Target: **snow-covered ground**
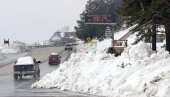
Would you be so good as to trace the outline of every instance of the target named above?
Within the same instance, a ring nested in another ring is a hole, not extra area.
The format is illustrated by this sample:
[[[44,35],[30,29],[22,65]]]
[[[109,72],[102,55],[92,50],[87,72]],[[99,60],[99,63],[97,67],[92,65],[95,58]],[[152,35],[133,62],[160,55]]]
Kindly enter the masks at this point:
[[[27,45],[19,41],[12,41],[14,42],[8,45],[10,46],[6,45],[1,46],[1,51],[0,49],[1,53],[6,54],[10,54],[8,53],[12,54],[10,53],[16,53],[25,52],[29,50],[27,46],[25,46]]]
[[[170,63],[170,57],[169,53],[159,47],[163,44],[158,44],[159,48],[157,53],[152,53],[149,45],[143,42],[139,42],[138,44],[134,45],[129,45],[120,56],[116,57],[113,55],[106,53],[107,48],[110,47],[111,40],[108,39],[101,42],[97,41],[97,44],[86,44],[78,46],[78,52],[72,54],[69,60],[60,65],[60,66],[57,70],[50,73],[43,77],[37,82],[32,85],[32,88],[57,88],[61,90],[67,90],[86,93],[105,96],[118,97],[169,97],[170,93],[170,66],[169,61]],[[136,38],[135,36],[131,36],[128,40],[129,40],[128,44],[132,44],[132,43]]]
[[[137,25],[133,25],[135,26],[132,26],[124,30],[122,30],[118,32],[114,33],[114,39],[117,40],[118,40],[131,30],[131,29],[135,27]]]
[[[15,61],[16,60],[18,59],[16,58],[20,58],[19,57],[27,55],[27,52],[25,52],[29,50],[27,46],[23,43],[18,41],[15,41],[13,42],[11,44],[10,43],[8,47],[8,45],[4,45],[0,46],[0,67],[4,66],[5,65]]]
[[[28,53],[26,52],[22,53],[18,53],[12,54],[0,54],[0,67],[2,67],[8,64],[10,64],[10,63],[15,61],[20,57],[28,55]]]

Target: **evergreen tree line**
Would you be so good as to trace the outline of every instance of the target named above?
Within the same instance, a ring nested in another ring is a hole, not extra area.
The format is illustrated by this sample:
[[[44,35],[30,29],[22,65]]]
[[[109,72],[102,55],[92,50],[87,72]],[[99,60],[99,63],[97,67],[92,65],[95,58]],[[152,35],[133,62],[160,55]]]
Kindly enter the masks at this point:
[[[103,13],[116,14],[117,18],[117,24],[119,27],[124,20],[125,20],[129,26],[136,24],[138,25],[133,29],[133,33],[134,32],[138,31],[138,39],[136,42],[136,43],[141,40],[145,39],[146,42],[151,40],[152,38],[152,49],[155,50],[156,50],[156,28],[160,25],[164,25],[165,27],[166,41],[166,50],[170,52],[170,0],[89,0],[86,5],[85,9],[86,10],[82,12],[80,16],[80,20],[77,21],[78,26],[75,26],[76,33],[78,37],[79,38],[85,41],[86,41],[87,37],[93,38],[95,37],[99,38],[103,38],[106,26],[109,26],[107,25],[86,25],[84,22],[84,14],[87,13]]]
[[[85,13],[103,14],[116,14],[118,17],[118,14],[116,12],[117,8],[121,5],[122,1],[123,0],[90,0],[88,1],[87,2],[87,3],[85,7],[85,9],[80,15],[80,20],[77,21],[78,26],[75,26],[76,33],[79,39],[86,41],[88,37],[93,38],[103,39],[104,37],[106,27],[110,25],[90,25],[85,24]],[[119,24],[121,23],[116,23]]]
[[[152,39],[152,50],[156,50],[156,29],[159,25],[163,25],[165,26],[166,40],[166,50],[170,52],[170,0],[123,0],[123,4],[122,5],[119,9],[118,11],[119,15],[120,15],[126,18],[128,24],[130,25],[139,24],[132,30],[140,32],[138,34],[138,39],[136,42],[136,43],[141,40],[144,39],[147,41],[150,41],[148,40]]]

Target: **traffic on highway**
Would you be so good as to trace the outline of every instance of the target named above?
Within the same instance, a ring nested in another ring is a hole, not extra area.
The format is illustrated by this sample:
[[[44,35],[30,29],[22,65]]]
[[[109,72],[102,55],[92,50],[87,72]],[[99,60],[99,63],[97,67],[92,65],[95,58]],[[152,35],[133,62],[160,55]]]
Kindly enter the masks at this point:
[[[16,57],[10,59],[11,54],[8,58],[7,56],[6,62],[8,60],[7,64],[2,63],[4,64],[0,64],[0,66],[2,65],[2,67],[0,69],[0,97],[20,97],[27,96],[34,97],[39,96],[37,97],[45,96],[54,97],[52,96],[58,97],[63,96],[67,97],[74,96],[78,97],[83,95],[84,94],[71,93],[73,92],[60,91],[56,89],[32,89],[31,86],[34,82],[38,81],[40,78],[49,73],[57,69],[60,65],[61,62],[62,64],[65,60],[66,62],[70,56],[70,54],[74,52],[74,50],[68,50],[70,51],[65,50],[65,47],[46,47],[42,48],[38,48],[30,50],[27,54],[21,54]],[[57,55],[57,59],[56,57]]]
[[[170,97],[170,25],[170,0],[0,0],[0,97]]]

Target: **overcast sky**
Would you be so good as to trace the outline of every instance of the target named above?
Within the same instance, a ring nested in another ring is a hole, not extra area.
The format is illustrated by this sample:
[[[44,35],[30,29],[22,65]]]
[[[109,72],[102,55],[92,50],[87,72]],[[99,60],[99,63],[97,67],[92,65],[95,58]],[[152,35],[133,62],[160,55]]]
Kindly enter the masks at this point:
[[[85,3],[86,5],[87,0],[0,0],[0,44],[2,44],[4,38],[7,39],[9,38],[11,41],[18,40],[28,43],[31,43],[39,41],[41,44],[43,40],[47,40],[53,35],[55,31],[59,30],[63,27],[65,26],[69,26],[70,27],[70,31],[74,31],[74,26],[77,25],[76,20],[78,20],[80,15],[85,8]]]

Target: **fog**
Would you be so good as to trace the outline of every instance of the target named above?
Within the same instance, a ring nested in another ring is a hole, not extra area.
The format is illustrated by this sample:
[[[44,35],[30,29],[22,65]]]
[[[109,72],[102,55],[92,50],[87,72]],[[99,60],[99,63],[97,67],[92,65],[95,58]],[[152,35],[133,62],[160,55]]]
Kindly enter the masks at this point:
[[[76,20],[78,20],[80,15],[85,8],[85,3],[86,5],[87,0],[0,0],[0,43],[2,44],[4,39],[10,39],[10,42],[16,40],[22,41],[28,43],[40,42],[41,43],[45,40],[47,40],[53,35],[55,31],[60,30],[65,26],[69,26],[69,31],[74,31],[74,26],[77,25]]]

